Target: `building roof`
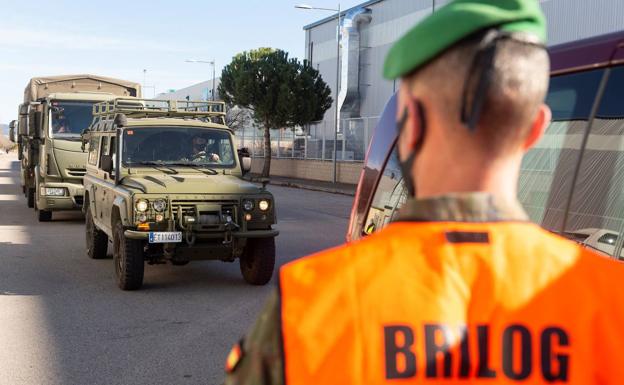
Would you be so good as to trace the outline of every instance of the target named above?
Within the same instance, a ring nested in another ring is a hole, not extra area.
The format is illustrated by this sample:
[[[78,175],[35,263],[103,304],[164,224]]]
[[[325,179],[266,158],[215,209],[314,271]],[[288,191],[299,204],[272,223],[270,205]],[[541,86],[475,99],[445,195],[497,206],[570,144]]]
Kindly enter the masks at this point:
[[[341,10],[341,16],[354,9],[369,6],[383,1],[385,0],[371,0],[367,1],[347,9],[343,10]],[[329,16],[313,23],[307,25],[302,28],[305,30],[307,30],[323,24],[332,20],[336,19],[336,14]]]

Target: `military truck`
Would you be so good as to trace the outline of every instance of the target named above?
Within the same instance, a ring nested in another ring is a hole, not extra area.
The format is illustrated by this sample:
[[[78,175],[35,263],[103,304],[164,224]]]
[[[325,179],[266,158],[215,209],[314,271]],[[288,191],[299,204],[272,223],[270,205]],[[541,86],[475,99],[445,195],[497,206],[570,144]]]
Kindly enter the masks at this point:
[[[81,209],[83,202],[83,194],[82,179],[85,173],[86,154],[81,152],[80,133],[89,126],[92,120],[92,104],[121,96],[140,97],[141,87],[133,82],[91,75],[64,75],[66,76],[40,77],[30,79],[24,93],[24,103],[19,106],[18,139],[18,156],[21,161],[21,177],[22,189],[27,199],[27,205],[37,211],[39,221],[51,221],[53,211]]]
[[[145,263],[183,265],[192,260],[219,260],[232,262],[239,258],[242,276],[250,284],[263,285],[271,280],[275,262],[275,238],[279,232],[271,227],[276,223],[274,198],[264,185],[260,187],[243,179],[243,174],[251,168],[251,159],[236,149],[233,133],[225,124],[225,106],[223,102],[206,102],[155,100],[138,100],[118,98],[94,105],[94,122],[83,135],[83,144],[88,150],[87,172],[84,178],[87,256],[95,259],[106,258],[109,239],[113,244],[113,260],[117,285],[124,290],[136,290],[142,286]]]

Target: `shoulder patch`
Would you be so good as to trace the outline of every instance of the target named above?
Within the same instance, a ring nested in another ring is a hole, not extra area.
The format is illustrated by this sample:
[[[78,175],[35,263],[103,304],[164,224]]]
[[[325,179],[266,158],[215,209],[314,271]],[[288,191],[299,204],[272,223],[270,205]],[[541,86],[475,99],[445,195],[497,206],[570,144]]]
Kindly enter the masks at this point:
[[[227,357],[226,361],[225,368],[226,373],[232,373],[236,368],[239,363],[243,357],[244,353],[243,354],[242,343],[243,341],[241,340],[233,346],[230,352]]]

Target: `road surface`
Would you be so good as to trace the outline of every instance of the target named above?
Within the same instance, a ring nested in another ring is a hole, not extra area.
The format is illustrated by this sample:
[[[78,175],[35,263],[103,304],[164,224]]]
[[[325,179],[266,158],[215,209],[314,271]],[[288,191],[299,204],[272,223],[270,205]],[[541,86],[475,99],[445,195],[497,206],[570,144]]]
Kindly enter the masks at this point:
[[[248,329],[270,290],[275,287],[274,281],[262,288],[244,284],[237,264],[217,261],[194,262],[182,267],[168,265],[146,266],[144,290],[124,293],[115,286],[112,260],[89,260],[85,253],[84,220],[78,213],[56,213],[52,223],[38,223],[33,210],[28,209],[19,189],[19,165],[13,155],[0,155],[0,298],[0,384],[217,384],[222,381],[224,360],[232,344]],[[339,244],[344,240],[352,197],[280,187],[270,187],[276,199],[281,234],[277,241],[277,260],[279,265],[313,252]]]

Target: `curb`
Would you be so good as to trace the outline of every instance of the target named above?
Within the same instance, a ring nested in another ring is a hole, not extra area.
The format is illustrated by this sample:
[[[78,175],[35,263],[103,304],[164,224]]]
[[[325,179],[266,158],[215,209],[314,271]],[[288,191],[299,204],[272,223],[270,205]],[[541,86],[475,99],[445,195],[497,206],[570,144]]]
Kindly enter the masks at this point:
[[[268,185],[273,185],[285,187],[304,189],[306,190],[324,192],[328,193],[345,195],[350,196],[355,196],[355,191],[347,191],[343,189],[339,189],[328,187],[310,185],[302,183],[287,181],[271,180]],[[257,178],[251,178],[250,181],[256,183],[260,183]]]

